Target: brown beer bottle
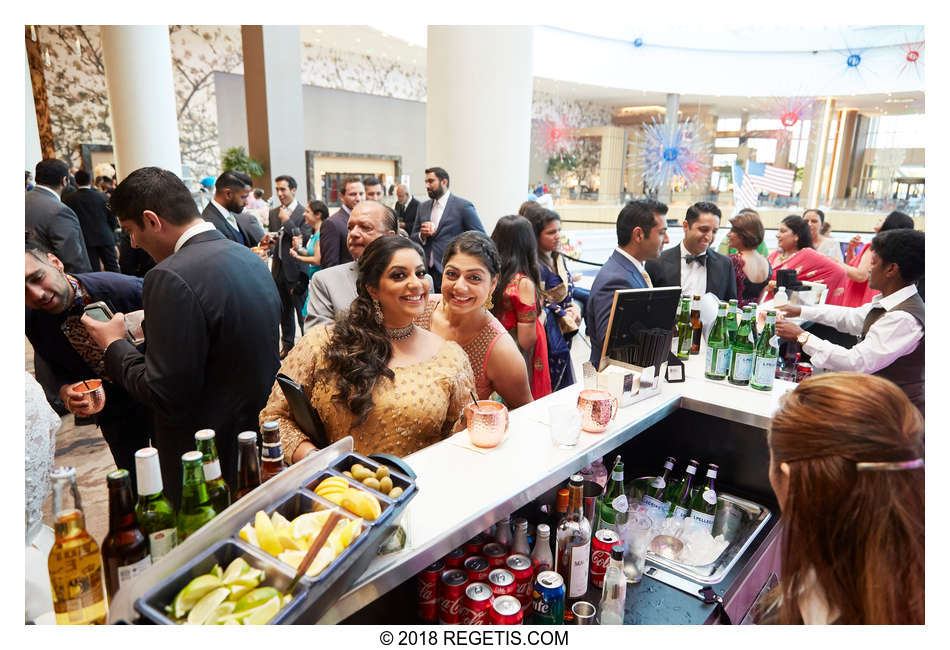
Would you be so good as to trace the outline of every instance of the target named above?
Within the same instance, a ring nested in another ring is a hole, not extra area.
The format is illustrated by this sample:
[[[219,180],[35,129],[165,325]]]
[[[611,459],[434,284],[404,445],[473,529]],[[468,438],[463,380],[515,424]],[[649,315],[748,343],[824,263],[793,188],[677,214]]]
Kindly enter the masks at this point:
[[[261,472],[256,441],[257,433],[253,431],[246,431],[238,434],[237,483],[237,487],[234,500],[238,500],[261,484]]]
[[[139,575],[151,566],[148,541],[135,516],[129,472],[123,468],[107,474],[107,484],[109,496],[109,531],[102,544],[102,555],[104,564],[107,596],[110,603],[119,589],[129,584]]]
[[[694,295],[691,306],[690,319],[692,330],[692,344],[689,351],[689,355],[699,354],[701,346],[702,334],[702,323],[700,319],[700,306],[701,296]]]
[[[284,470],[282,448],[279,431],[279,423],[275,420],[265,421],[262,427],[261,434],[262,438],[261,457],[260,469],[262,482],[265,482],[276,476]]]

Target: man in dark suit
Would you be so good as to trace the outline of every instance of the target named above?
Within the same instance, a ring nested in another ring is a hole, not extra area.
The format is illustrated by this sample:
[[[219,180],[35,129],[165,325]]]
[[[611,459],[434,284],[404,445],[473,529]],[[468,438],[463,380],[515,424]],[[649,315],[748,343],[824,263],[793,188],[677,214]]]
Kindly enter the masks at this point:
[[[188,189],[174,173],[151,166],[133,171],[116,188],[110,203],[123,228],[129,232],[134,245],[145,248],[158,263],[144,279],[143,298],[147,352],[141,353],[126,340],[122,313],[105,324],[84,316],[82,322],[98,345],[105,350],[105,367],[108,374],[140,402],[151,406],[155,414],[155,447],[159,450],[166,494],[176,504],[181,489],[181,455],[195,447],[194,432],[204,428],[214,429],[223,475],[230,485],[235,486],[237,433],[258,429],[258,416],[272,388],[279,365],[278,353],[280,298],[263,260],[245,247],[228,240],[209,223],[202,219]]]
[[[63,264],[68,273],[84,273],[92,271],[86,250],[86,246],[79,220],[73,210],[59,199],[68,183],[69,173],[66,163],[55,159],[46,159],[37,163],[35,171],[36,186],[25,195],[25,223],[27,230],[31,230],[38,243],[53,253]]]
[[[400,227],[408,233],[413,226],[420,203],[415,197],[411,196],[406,185],[400,183],[396,188],[396,192],[397,202],[395,206],[395,211],[398,221]]]
[[[433,278],[435,285],[433,289],[436,293],[440,292],[442,273],[442,257],[447,244],[457,235],[470,230],[485,231],[472,203],[449,192],[449,174],[440,167],[425,169],[425,180],[427,193],[430,199],[419,206],[410,234],[411,239],[422,245],[425,253],[427,269]]]
[[[322,224],[320,233],[321,269],[325,269],[353,261],[346,247],[347,233],[347,225],[351,211],[357,204],[365,199],[365,187],[360,179],[355,176],[347,176],[342,179],[342,189],[340,197],[341,207]]]
[[[736,280],[733,264],[729,258],[709,248],[717,234],[721,218],[721,212],[715,204],[710,202],[698,202],[688,208],[683,223],[684,237],[679,245],[662,253],[658,259],[646,261],[646,268],[655,286],[681,286],[684,294],[695,295],[714,294],[721,302],[737,298]]]
[[[117,256],[115,231],[119,228],[117,220],[107,207],[108,196],[90,187],[91,176],[86,170],[78,170],[75,175],[77,190],[62,198],[63,202],[73,210],[79,221],[85,243],[88,258],[95,271],[100,270],[100,263],[104,271],[119,273],[119,266]]]
[[[252,187],[251,178],[243,173],[232,170],[228,170],[221,174],[215,182],[215,192],[213,198],[203,210],[202,217],[211,223],[227,238],[250,248],[257,246],[264,237],[264,231],[257,219],[250,214],[251,220],[242,218],[247,199]]]
[[[628,202],[618,215],[616,226],[618,246],[597,274],[591,289],[586,316],[586,329],[591,341],[591,351],[590,362],[598,369],[601,359],[603,345],[609,321],[615,291],[628,289],[647,288],[654,286],[650,276],[644,266],[644,262],[658,258],[664,245],[669,242],[665,217],[668,209],[665,204],[649,199]]]
[[[302,333],[304,324],[302,310],[307,297],[308,277],[306,263],[300,262],[290,255],[290,250],[294,245],[294,237],[300,235],[300,246],[305,246],[313,233],[304,216],[305,208],[295,200],[297,183],[291,176],[281,175],[275,179],[276,194],[281,205],[269,212],[269,231],[273,233],[274,241],[270,242],[272,259],[271,269],[281,302],[281,315],[280,319],[282,347],[280,354],[281,360],[295,345],[295,319]]]

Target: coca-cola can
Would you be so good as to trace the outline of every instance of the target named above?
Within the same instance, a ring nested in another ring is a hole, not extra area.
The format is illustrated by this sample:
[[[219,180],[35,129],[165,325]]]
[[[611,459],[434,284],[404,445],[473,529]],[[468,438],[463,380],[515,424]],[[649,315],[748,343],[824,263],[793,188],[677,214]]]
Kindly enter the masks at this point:
[[[486,582],[490,571],[490,567],[487,559],[482,556],[472,556],[466,558],[463,565],[466,573],[470,582]]]
[[[443,558],[446,568],[463,568],[463,564],[466,554],[462,547],[459,547],[451,551]]]
[[[485,544],[485,538],[482,534],[478,534],[465,543],[463,547],[466,556],[477,555],[482,555],[482,550]]]
[[[604,578],[610,559],[610,549],[620,541],[619,535],[614,530],[608,529],[599,529],[595,534],[591,546],[590,573],[590,580],[593,585],[597,587],[602,587]]]
[[[520,625],[523,621],[523,614],[520,602],[513,596],[505,595],[496,597],[489,612],[489,622],[493,625]]]
[[[439,599],[439,624],[456,625],[460,623],[460,614],[463,596],[469,580],[464,570],[457,569],[449,569],[442,572],[441,577],[441,593]]]
[[[506,568],[511,572],[515,579],[516,586],[515,595],[522,604],[523,608],[529,607],[532,601],[533,581],[533,566],[529,557],[522,554],[515,554],[508,557],[506,561]]]
[[[494,597],[514,595],[516,590],[516,585],[514,577],[512,573],[506,569],[499,568],[492,570],[489,574],[488,580]]]
[[[809,377],[813,375],[813,368],[812,364],[805,362],[799,362],[797,366],[796,373],[796,382],[800,382]]]
[[[492,542],[485,544],[482,550],[482,554],[488,561],[491,568],[504,568],[507,555],[505,547],[501,544]]]
[[[438,560],[421,571],[417,576],[418,614],[421,621],[432,623],[438,621],[438,601],[440,577],[445,564],[442,560]]]
[[[465,625],[487,625],[492,602],[492,591],[488,584],[477,582],[468,584],[465,590],[460,616],[460,624]]]

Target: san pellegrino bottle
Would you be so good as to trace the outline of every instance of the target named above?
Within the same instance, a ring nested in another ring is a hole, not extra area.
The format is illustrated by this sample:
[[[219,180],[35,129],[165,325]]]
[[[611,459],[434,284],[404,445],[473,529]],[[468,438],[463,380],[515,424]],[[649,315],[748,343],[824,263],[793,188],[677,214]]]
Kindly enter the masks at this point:
[[[678,338],[678,347],[676,353],[678,358],[684,359],[688,359],[692,342],[692,324],[690,319],[691,309],[691,297],[684,294],[681,298],[679,318],[677,322]]]
[[[110,603],[118,590],[127,585],[151,566],[148,539],[136,520],[129,472],[124,469],[118,469],[106,475],[109,498],[109,530],[102,544],[102,555],[105,572],[107,596]]]
[[[676,461],[674,457],[667,457],[664,465],[664,469],[663,473],[652,480],[642,498],[642,504],[653,511],[660,518],[664,517],[669,507],[669,495],[671,486],[671,474]]]
[[[739,321],[738,302],[735,298],[728,301],[726,325],[730,343],[733,343],[739,326]]]
[[[202,454],[198,451],[190,451],[182,455],[182,465],[183,483],[181,497],[181,503],[177,518],[178,540],[182,541],[213,519],[216,513],[210,502],[202,466]]]
[[[542,572],[553,570],[554,564],[553,554],[551,549],[550,536],[550,528],[548,524],[540,523],[536,528],[536,535],[535,546],[530,556],[534,570],[535,577]]]
[[[718,465],[710,463],[707,470],[705,484],[702,490],[698,491],[691,500],[689,516],[692,518],[711,534],[718,504],[718,496],[715,489],[715,481],[718,471]]]
[[[99,547],[86,530],[80,495],[77,487],[75,469],[71,467],[56,467],[51,472],[55,540],[48,558],[48,566],[55,616],[57,625],[79,624],[106,624],[106,600],[102,578],[102,565]]]
[[[733,342],[733,348],[728,381],[733,384],[743,386],[748,384],[752,374],[756,344],[751,324],[752,316],[751,309],[747,306],[742,310],[740,324]]]
[[[726,323],[726,316],[727,304],[720,301],[717,317],[708,337],[705,364],[705,377],[714,380],[721,380],[726,378],[729,370],[731,350]]]
[[[758,311],[758,306],[756,302],[751,302],[746,305],[751,311],[751,329],[754,339],[757,343],[759,334],[758,329],[757,317]]]
[[[202,453],[202,467],[210,502],[217,514],[224,511],[231,503],[231,493],[228,485],[223,478],[215,442],[215,432],[211,429],[202,429],[195,433],[197,450]]]
[[[514,535],[511,543],[510,554],[519,554],[529,556],[531,551],[528,539],[528,522],[526,518],[518,517],[513,520]]]
[[[766,313],[766,322],[756,344],[753,371],[749,384],[753,388],[760,390],[772,390],[778,360],[779,340],[775,333],[776,312],[771,310]]]
[[[675,485],[670,496],[670,506],[667,517],[685,518],[688,514],[691,495],[693,488],[693,480],[698,470],[699,463],[696,459],[691,459],[685,470],[684,474],[680,481]]]
[[[590,544],[592,535],[590,521],[584,516],[583,497],[583,478],[579,473],[571,476],[569,485],[570,499],[567,514],[559,522],[556,535],[555,569],[564,579],[566,595],[566,608],[572,601],[583,597],[587,590],[589,575]]]
[[[175,547],[178,541],[176,523],[176,512],[170,501],[164,496],[158,451],[153,446],[138,450],[135,454],[138,500],[135,509],[136,519],[147,537],[151,562],[155,563]]]
[[[601,598],[598,609],[599,615],[599,624],[604,625],[622,625],[624,616],[626,585],[626,578],[623,571],[623,560],[624,554],[622,545],[616,545],[611,548],[609,564],[605,573]]]
[[[624,486],[624,468],[621,456],[617,455],[604,495],[598,498],[596,510],[598,519],[594,529],[598,529],[607,527],[616,530],[616,514],[618,510],[627,511],[627,501]]]

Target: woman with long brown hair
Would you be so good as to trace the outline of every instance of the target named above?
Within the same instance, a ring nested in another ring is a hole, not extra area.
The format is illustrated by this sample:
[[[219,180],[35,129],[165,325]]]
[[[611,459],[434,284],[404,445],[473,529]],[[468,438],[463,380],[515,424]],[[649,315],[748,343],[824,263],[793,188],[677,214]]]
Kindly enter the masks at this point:
[[[771,593],[760,621],[784,624],[924,624],[924,519],[923,418],[897,385],[880,377],[855,373],[829,373],[808,378],[784,398],[772,421],[768,439],[771,453],[770,480],[783,514],[782,573],[779,586]]]

